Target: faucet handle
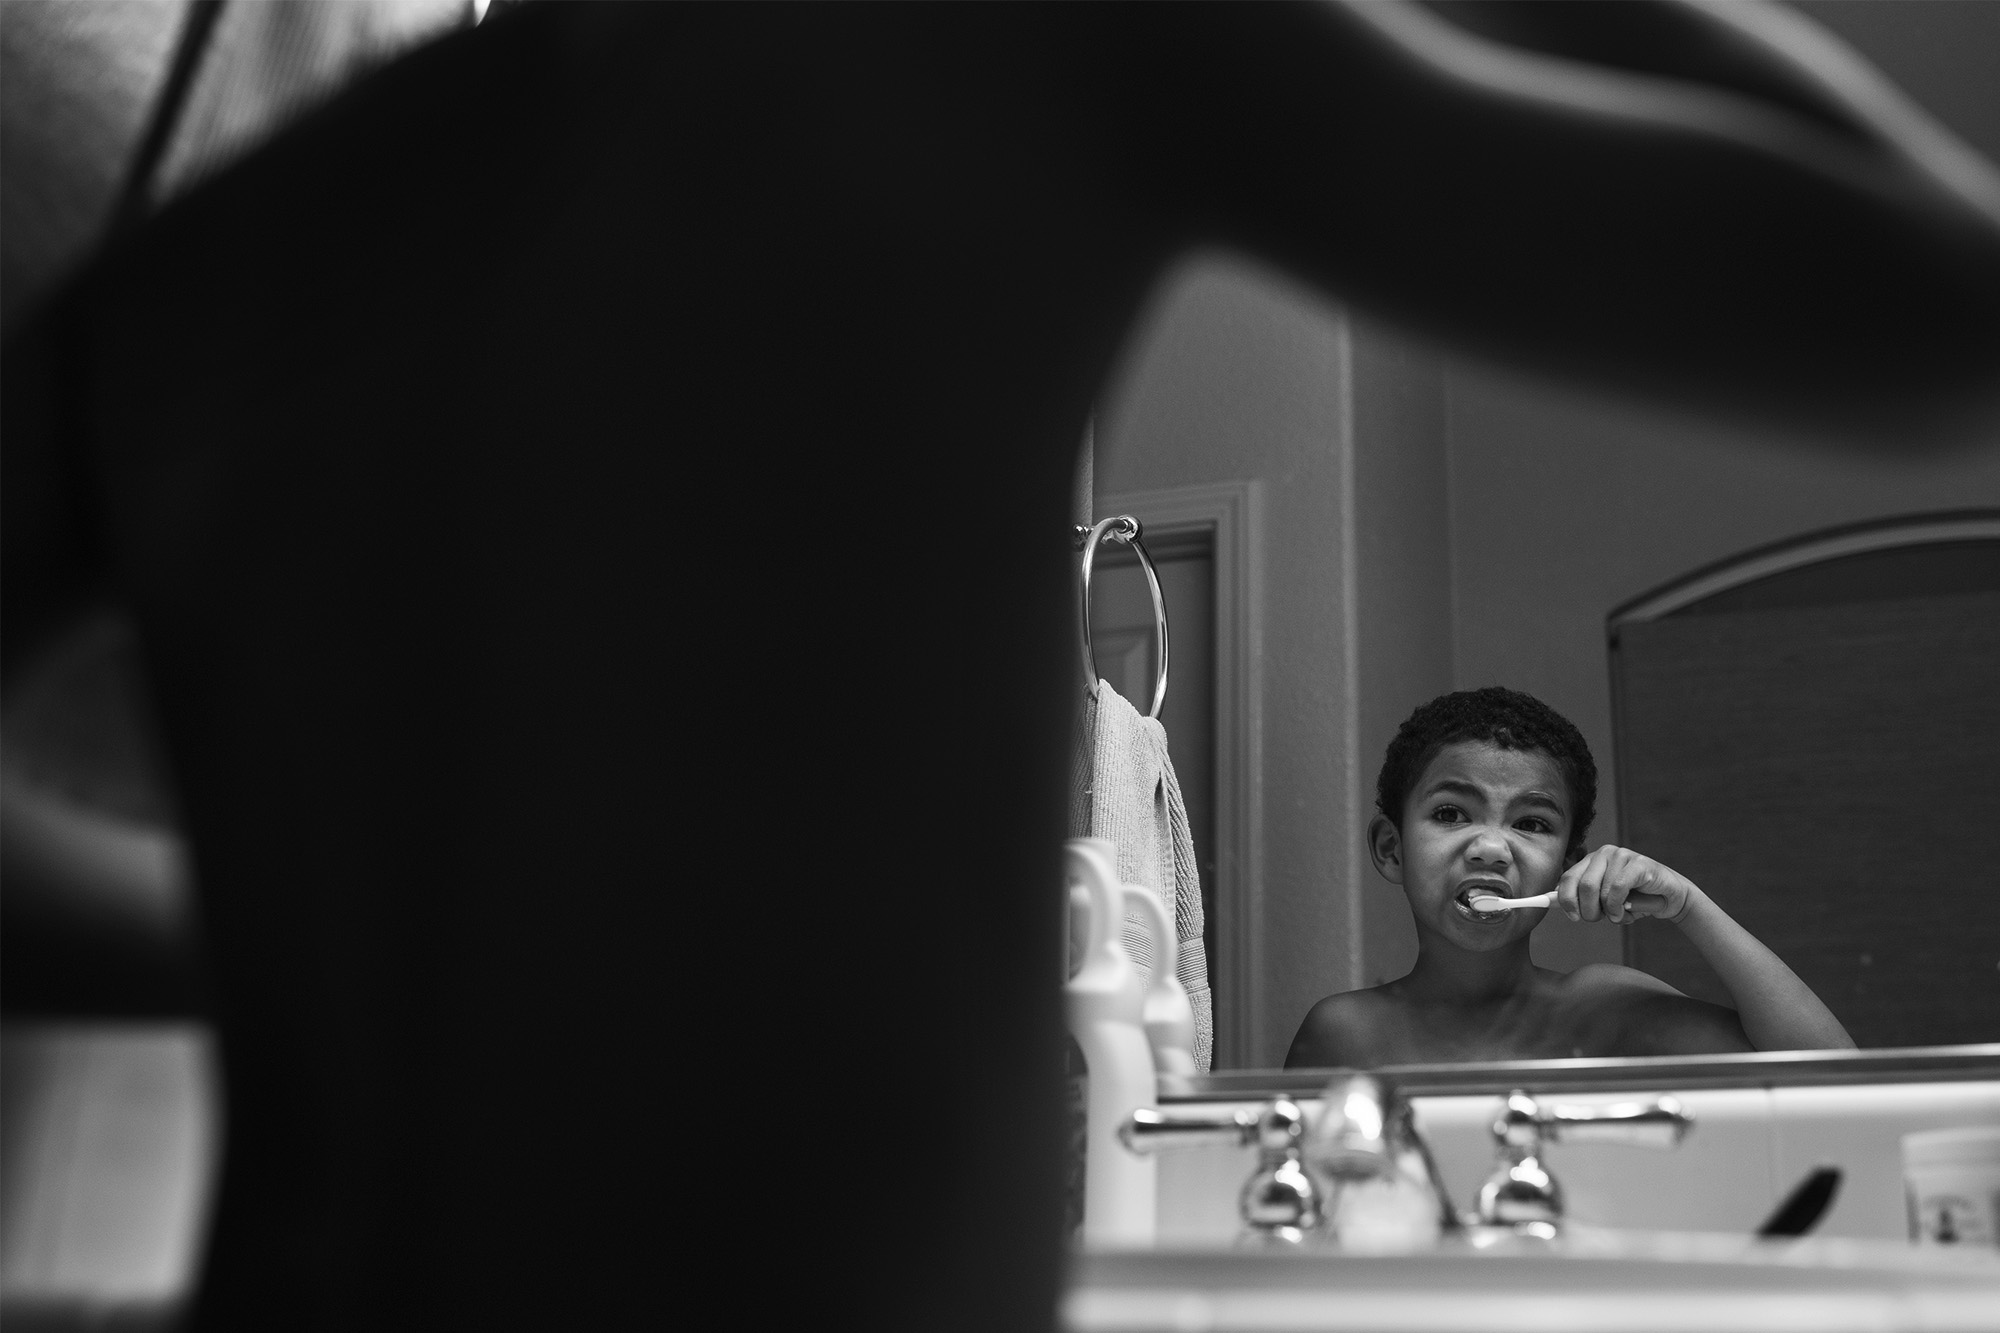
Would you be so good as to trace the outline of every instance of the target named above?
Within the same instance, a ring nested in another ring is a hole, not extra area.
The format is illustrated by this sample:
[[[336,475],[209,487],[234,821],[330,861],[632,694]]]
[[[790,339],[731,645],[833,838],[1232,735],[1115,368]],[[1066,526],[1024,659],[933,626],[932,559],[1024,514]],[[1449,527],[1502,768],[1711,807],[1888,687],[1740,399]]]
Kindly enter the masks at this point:
[[[1322,1211],[1319,1188],[1303,1165],[1303,1146],[1309,1123],[1303,1108],[1282,1095],[1257,1111],[1166,1114],[1147,1108],[1136,1109],[1118,1131],[1121,1142],[1133,1153],[1147,1155],[1178,1148],[1258,1146],[1259,1164],[1239,1194],[1239,1210],[1250,1232],[1296,1245],[1319,1223]]]
[[[1692,1126],[1692,1118],[1675,1098],[1665,1095],[1648,1102],[1622,1103],[1604,1107],[1544,1106],[1518,1089],[1509,1095],[1491,1130],[1502,1151],[1502,1160],[1480,1190],[1478,1215],[1484,1224],[1510,1226],[1527,1233],[1552,1238],[1561,1224],[1564,1206],[1562,1188],[1540,1163],[1543,1142],[1581,1143],[1594,1142],[1658,1148],[1673,1148]]]
[[[1665,1150],[1677,1146],[1693,1126],[1693,1118],[1675,1097],[1665,1095],[1646,1103],[1622,1103],[1600,1108],[1549,1107],[1544,1132],[1550,1141],[1566,1143],[1609,1143]]]
[[[1223,1114],[1188,1114],[1170,1115],[1148,1108],[1137,1108],[1118,1130],[1118,1137],[1128,1151],[1142,1156],[1179,1148],[1241,1147],[1258,1141],[1262,1116],[1258,1112],[1239,1110]]]
[[[1694,1122],[1677,1099],[1667,1094],[1648,1102],[1630,1102],[1601,1107],[1543,1106],[1524,1091],[1511,1092],[1492,1129],[1497,1141],[1510,1150],[1537,1156],[1541,1143],[1612,1143],[1627,1146],[1667,1149],[1678,1145]]]
[[[1296,1244],[1321,1222],[1321,1202],[1319,1191],[1302,1161],[1302,1147],[1308,1127],[1303,1109],[1290,1099],[1282,1096],[1269,1103],[1258,1116],[1255,1133],[1260,1155],[1259,1165],[1239,1194],[1239,1210],[1248,1229],[1270,1238]]]

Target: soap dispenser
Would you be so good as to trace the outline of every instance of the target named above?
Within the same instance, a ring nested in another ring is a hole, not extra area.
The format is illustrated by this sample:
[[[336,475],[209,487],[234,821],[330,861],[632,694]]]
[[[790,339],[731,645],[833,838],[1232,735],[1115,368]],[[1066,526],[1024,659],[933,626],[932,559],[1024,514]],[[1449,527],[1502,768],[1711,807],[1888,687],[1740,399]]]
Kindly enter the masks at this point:
[[[1177,975],[1177,942],[1172,921],[1158,893],[1144,885],[1123,885],[1127,905],[1139,910],[1153,941],[1150,982],[1143,1003],[1143,1019],[1158,1074],[1190,1077],[1198,1072],[1193,1057],[1195,1022],[1192,1006]]]
[[[1154,1159],[1127,1151],[1117,1134],[1135,1110],[1155,1106],[1156,1070],[1145,1026],[1145,989],[1120,940],[1125,894],[1117,875],[1115,845],[1104,839],[1078,838],[1065,844],[1066,878],[1089,898],[1080,965],[1065,986],[1065,1008],[1076,1057],[1080,1057],[1086,1084],[1082,1224],[1081,1237],[1087,1245],[1149,1246],[1155,1235],[1156,1171]]]

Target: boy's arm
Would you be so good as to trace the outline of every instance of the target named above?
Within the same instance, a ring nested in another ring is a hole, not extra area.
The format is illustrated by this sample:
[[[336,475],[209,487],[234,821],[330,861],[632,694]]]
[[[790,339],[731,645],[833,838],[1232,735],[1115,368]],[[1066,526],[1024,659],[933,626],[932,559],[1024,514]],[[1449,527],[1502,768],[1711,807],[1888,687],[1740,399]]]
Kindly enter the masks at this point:
[[[1855,1042],[1833,1014],[1781,959],[1730,917],[1701,890],[1690,883],[1690,901],[1676,923],[1714,969],[1736,1002],[1745,1033],[1758,1049],[1854,1049]]]
[[[1833,1014],[1784,962],[1721,909],[1701,889],[1672,869],[1626,848],[1600,847],[1566,871],[1558,885],[1558,905],[1573,920],[1593,921],[1603,917],[1621,925],[1648,916],[1675,923],[1715,971],[1735,1001],[1744,1033],[1757,1050],[1852,1049],[1855,1043]]]

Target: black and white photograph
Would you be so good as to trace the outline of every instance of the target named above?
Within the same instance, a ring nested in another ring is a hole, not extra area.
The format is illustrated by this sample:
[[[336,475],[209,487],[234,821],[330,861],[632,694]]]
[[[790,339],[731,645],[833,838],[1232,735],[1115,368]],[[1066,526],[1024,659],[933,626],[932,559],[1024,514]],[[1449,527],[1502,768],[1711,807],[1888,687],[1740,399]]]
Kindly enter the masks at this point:
[[[0,0],[0,1323],[11,1333],[812,1327],[886,1333],[1990,1333],[2000,1326],[2000,0]]]

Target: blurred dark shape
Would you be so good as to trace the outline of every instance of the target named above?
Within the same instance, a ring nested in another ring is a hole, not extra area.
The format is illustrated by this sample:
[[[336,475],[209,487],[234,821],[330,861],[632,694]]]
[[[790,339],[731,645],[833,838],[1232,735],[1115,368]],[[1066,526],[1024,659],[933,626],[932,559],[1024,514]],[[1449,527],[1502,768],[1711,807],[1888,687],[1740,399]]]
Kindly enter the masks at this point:
[[[182,23],[182,6],[167,3],[116,5],[61,3],[56,0],[12,0],[0,9],[0,327],[10,331],[56,279],[72,270],[102,237],[133,149],[143,135]]]
[[[1240,246],[1407,327],[1521,364],[1876,441],[1959,432],[1990,417],[2000,342],[2000,229],[1950,141],[1827,79],[1736,19],[1686,18],[1666,65],[1643,75],[1571,58],[1618,45],[1601,31],[1529,52],[1406,7],[733,7],[527,5],[394,64],[181,198],[99,261],[7,349],[5,391],[5,658],[14,673],[92,596],[133,608],[193,850],[229,1088],[229,1150],[197,1322],[206,1328],[568,1324],[717,1309],[735,1322],[962,1329],[1047,1327],[1060,1277],[1059,855],[1070,705],[1068,492],[1075,441],[1135,311],[1166,262],[1195,244]],[[909,559],[912,539],[953,539],[953,561]]]
[[[0,887],[0,999],[9,1018],[31,1015],[150,1017],[189,1015],[201,1009],[200,974],[187,859],[131,618],[100,610],[85,615],[47,642],[33,663],[10,678],[0,724]]]
[[[7,0],[0,8],[0,327],[9,331],[112,231],[140,220],[159,204],[232,161],[356,77],[471,16],[467,0],[294,0],[281,4],[193,0]]]
[[[1811,1172],[1780,1204],[1755,1234],[1763,1238],[1786,1238],[1804,1236],[1818,1223],[1833,1202],[1842,1179],[1842,1171],[1836,1167],[1820,1167]]]

